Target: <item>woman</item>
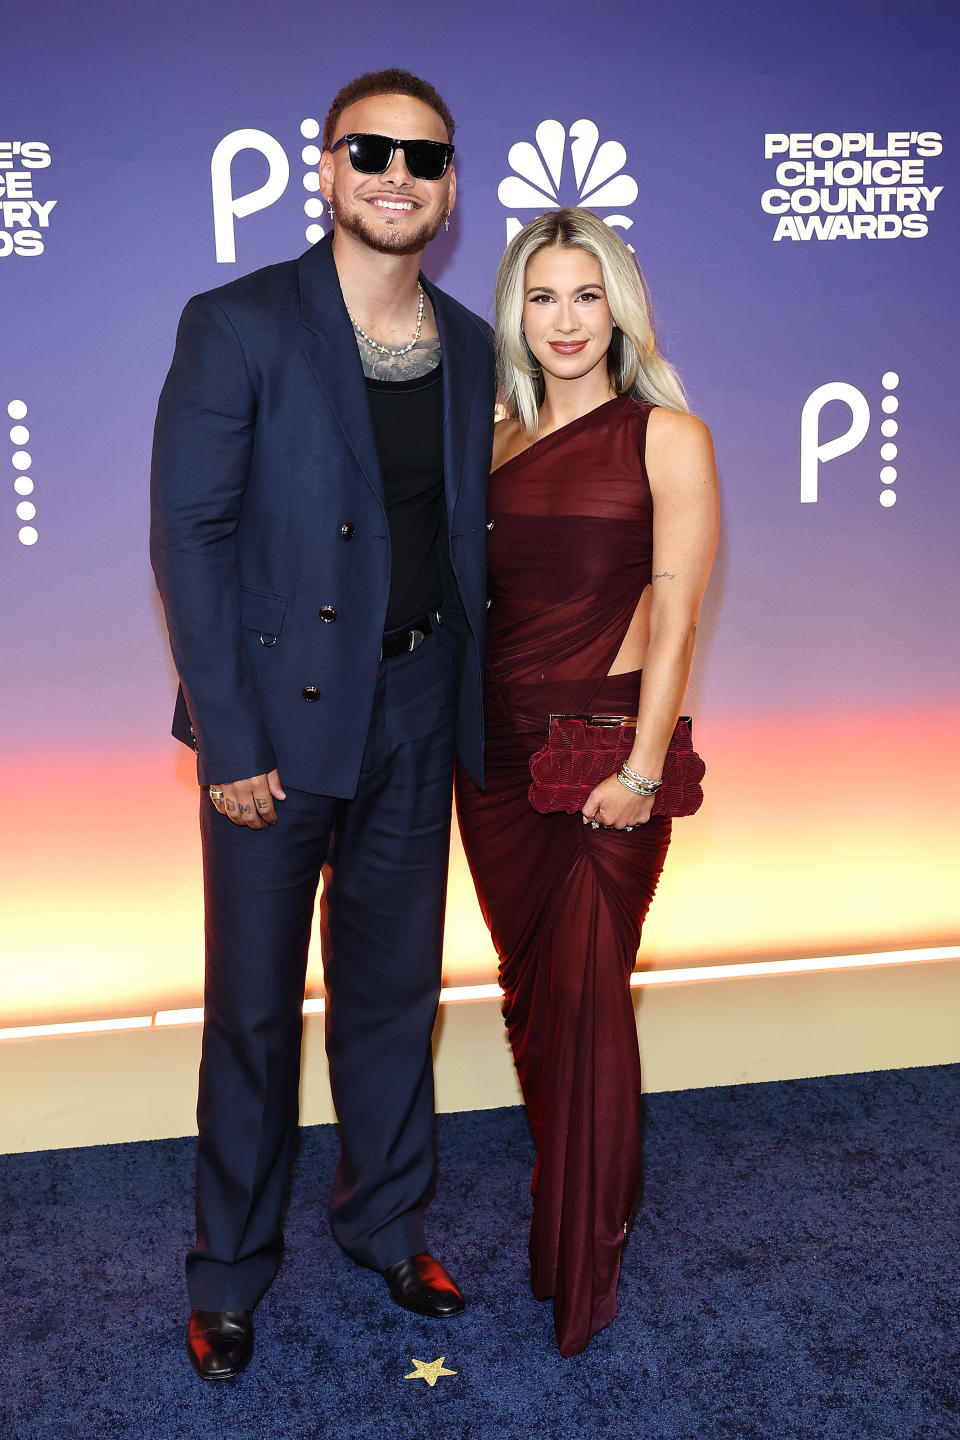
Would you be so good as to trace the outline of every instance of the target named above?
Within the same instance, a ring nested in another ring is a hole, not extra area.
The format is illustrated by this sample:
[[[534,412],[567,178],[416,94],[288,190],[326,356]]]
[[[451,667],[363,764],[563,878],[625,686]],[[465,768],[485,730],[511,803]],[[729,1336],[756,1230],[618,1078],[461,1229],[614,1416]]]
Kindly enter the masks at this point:
[[[502,397],[508,416],[496,426],[489,508],[490,610],[485,691],[487,758],[485,793],[460,773],[456,790],[462,835],[483,912],[499,955],[504,1014],[537,1150],[530,1248],[532,1291],[541,1300],[552,1296],[560,1353],[575,1355],[614,1317],[621,1251],[640,1178],[640,1061],[629,983],[645,916],[668,848],[671,820],[651,815],[657,781],[679,712],[693,653],[696,622],[716,543],[717,489],[710,432],[688,412],[679,380],[655,347],[644,282],[631,253],[614,231],[586,210],[563,209],[531,221],[506,248],[497,281],[497,345]],[[528,801],[529,757],[546,742],[549,715],[559,713],[637,715],[636,740],[626,764],[643,785],[613,773],[597,785],[578,814],[537,814]]]

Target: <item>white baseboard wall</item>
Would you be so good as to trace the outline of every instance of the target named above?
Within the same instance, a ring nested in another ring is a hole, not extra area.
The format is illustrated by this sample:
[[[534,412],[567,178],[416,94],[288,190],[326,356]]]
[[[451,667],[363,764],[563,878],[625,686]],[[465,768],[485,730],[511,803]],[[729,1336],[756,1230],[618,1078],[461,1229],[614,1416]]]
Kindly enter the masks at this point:
[[[634,991],[646,1088],[650,1092],[960,1062],[960,960],[644,986]],[[193,1134],[200,1033],[198,1025],[169,1025],[136,1030],[21,1038],[0,1044],[0,1092],[6,1097],[0,1118],[0,1154]],[[497,999],[479,999],[443,1005],[435,1036],[437,1103],[440,1111],[482,1109],[521,1103]],[[307,1015],[304,1026],[301,1120],[305,1126],[334,1120],[323,1049],[323,1015]]]

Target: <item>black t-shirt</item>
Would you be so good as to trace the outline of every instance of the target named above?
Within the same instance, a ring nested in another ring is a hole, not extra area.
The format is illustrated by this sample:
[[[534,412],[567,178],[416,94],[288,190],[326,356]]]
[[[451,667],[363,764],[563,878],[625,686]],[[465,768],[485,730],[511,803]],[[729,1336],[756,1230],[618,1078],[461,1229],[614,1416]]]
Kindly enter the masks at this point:
[[[391,579],[385,629],[394,630],[443,605],[451,577],[444,491],[443,436],[443,394],[441,365],[424,376],[402,381],[366,380],[374,435],[382,474],[391,547]]]

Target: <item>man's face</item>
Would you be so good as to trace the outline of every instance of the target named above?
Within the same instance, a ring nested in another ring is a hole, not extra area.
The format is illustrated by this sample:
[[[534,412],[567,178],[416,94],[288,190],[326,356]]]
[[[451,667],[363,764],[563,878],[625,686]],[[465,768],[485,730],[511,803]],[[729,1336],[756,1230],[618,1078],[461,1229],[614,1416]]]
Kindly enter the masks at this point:
[[[430,181],[413,178],[406,167],[405,152],[397,149],[387,170],[377,176],[354,171],[346,145],[334,154],[324,150],[320,163],[321,189],[333,204],[338,227],[380,253],[399,255],[419,252],[437,233],[446,215],[454,208],[456,182],[452,162],[441,180]],[[390,94],[370,97],[350,105],[342,112],[333,139],[337,140],[349,133],[366,132],[402,139],[428,139],[447,143],[448,137],[442,118],[428,104],[411,97]]]

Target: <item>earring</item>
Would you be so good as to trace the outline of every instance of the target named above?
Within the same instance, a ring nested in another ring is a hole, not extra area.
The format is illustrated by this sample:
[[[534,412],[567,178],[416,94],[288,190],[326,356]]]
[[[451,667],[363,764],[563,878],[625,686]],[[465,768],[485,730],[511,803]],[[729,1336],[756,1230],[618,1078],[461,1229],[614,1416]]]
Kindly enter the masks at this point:
[[[333,205],[331,200],[328,206],[329,214],[331,219],[335,218],[335,214]]]
[[[444,218],[444,223],[445,231],[449,233],[449,213],[448,211]]]

